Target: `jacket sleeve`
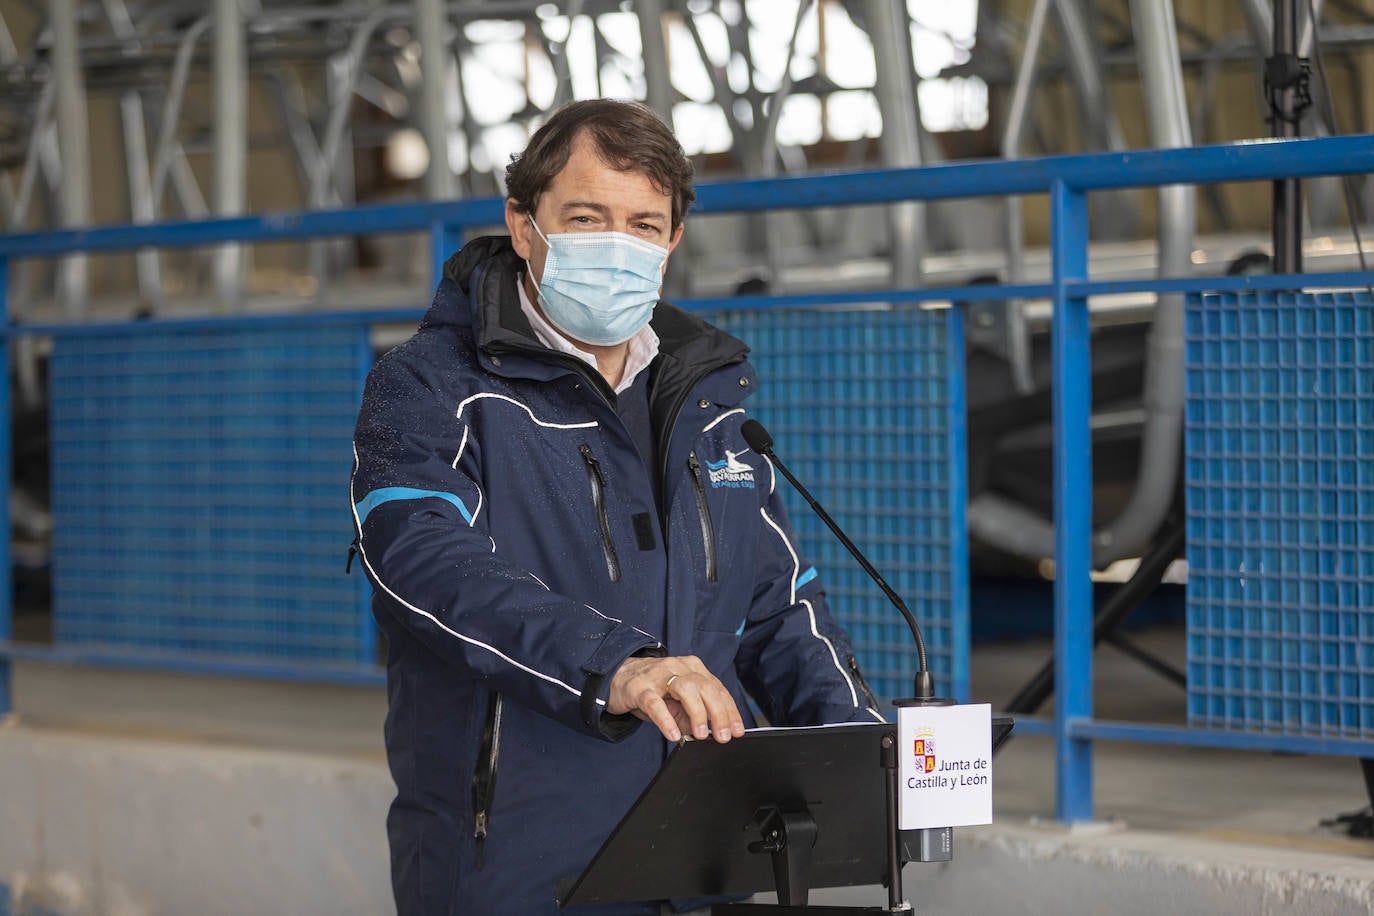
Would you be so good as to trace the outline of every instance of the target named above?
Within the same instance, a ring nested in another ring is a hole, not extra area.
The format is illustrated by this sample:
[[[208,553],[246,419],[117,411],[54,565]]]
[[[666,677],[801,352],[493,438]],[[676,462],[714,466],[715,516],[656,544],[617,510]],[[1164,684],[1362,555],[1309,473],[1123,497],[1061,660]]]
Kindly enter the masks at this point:
[[[848,722],[884,721],[862,676],[849,637],[829,613],[823,589],[814,569],[800,557],[794,532],[776,489],[775,473],[769,462],[769,487],[761,508],[754,597],[742,634],[735,665],[742,681],[773,726],[801,726]]]
[[[481,444],[453,414],[414,365],[392,353],[370,372],[354,436],[355,465],[350,489],[359,554],[374,591],[374,603],[454,669],[528,707],[581,731],[612,739],[624,738],[639,722],[631,716],[612,716],[603,712],[611,674],[633,653],[662,653],[658,638],[551,590],[534,575],[506,560],[489,534],[481,471]]]

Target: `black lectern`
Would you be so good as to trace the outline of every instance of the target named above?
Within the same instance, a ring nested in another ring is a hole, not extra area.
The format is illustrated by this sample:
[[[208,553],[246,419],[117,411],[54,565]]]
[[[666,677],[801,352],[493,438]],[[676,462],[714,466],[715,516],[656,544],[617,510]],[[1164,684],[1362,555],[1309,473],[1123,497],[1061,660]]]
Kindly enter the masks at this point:
[[[688,742],[674,751],[580,876],[559,888],[559,907],[627,901],[741,895],[776,889],[780,906],[734,904],[715,907],[721,913],[813,914],[852,913],[852,908],[806,907],[809,889],[886,883],[896,826],[895,798],[889,790],[896,724],[875,723],[796,729],[760,729],[721,746],[711,741]],[[1007,717],[993,719],[994,745],[999,744],[1013,726]]]

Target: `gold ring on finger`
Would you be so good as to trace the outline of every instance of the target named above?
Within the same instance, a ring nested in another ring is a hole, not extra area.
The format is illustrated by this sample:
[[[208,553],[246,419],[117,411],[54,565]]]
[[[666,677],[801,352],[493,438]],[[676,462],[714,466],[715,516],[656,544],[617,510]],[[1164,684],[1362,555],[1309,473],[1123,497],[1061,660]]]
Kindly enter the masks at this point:
[[[673,682],[679,677],[676,674],[669,677],[665,685],[665,691],[671,689]]]

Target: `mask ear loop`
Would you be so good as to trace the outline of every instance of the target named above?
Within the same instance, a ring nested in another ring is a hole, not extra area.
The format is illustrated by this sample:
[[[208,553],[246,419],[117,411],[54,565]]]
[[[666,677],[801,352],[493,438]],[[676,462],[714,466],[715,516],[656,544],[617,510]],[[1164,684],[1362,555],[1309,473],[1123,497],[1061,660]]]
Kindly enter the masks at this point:
[[[530,224],[537,234],[545,244],[546,248],[551,247],[546,236],[542,232],[533,218],[532,214],[527,213],[526,216]],[[534,281],[534,276],[532,266],[528,258],[522,259],[526,265],[528,276]],[[540,283],[535,283],[536,290],[538,293]]]

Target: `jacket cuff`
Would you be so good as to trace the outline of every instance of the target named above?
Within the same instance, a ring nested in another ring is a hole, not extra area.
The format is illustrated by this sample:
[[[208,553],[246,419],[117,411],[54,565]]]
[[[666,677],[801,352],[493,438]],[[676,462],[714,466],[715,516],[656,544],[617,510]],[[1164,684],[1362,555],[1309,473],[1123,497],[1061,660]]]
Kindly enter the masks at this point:
[[[583,724],[607,739],[614,741],[623,738],[637,727],[640,720],[631,714],[612,715],[604,712],[604,705],[609,693],[611,678],[625,660],[633,656],[666,656],[667,652],[663,644],[632,627],[620,623],[606,635],[597,649],[583,664],[582,669],[586,674],[580,698],[580,711]]]

